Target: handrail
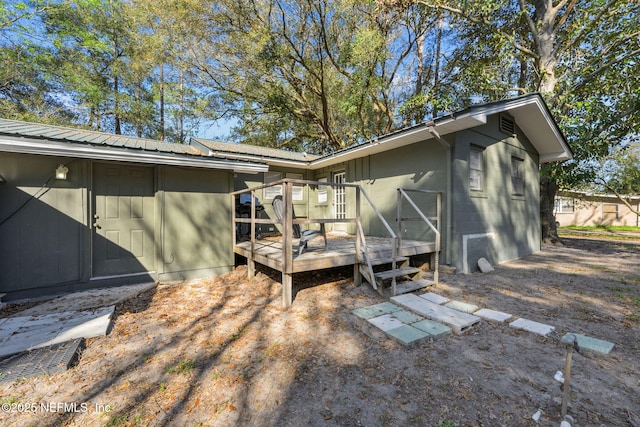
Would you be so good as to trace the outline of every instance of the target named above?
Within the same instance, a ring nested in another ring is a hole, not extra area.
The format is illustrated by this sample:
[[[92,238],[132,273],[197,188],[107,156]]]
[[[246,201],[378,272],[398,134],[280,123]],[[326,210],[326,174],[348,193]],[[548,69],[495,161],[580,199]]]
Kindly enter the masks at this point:
[[[442,192],[438,191],[423,190],[417,189],[408,189],[398,188],[398,223],[399,230],[401,230],[402,214],[402,199],[405,198],[424,222],[428,225],[435,234],[435,239],[434,270],[434,283],[438,285],[439,274],[438,270],[439,264],[439,253],[441,249],[441,235],[440,231],[441,203]],[[436,194],[436,213],[437,229],[432,223],[415,203],[407,193],[408,192],[415,192],[431,194]]]
[[[252,256],[255,249],[255,224],[280,224],[284,229],[289,227],[287,223],[295,224],[318,223],[355,223],[357,227],[357,238],[361,239],[366,262],[373,288],[377,290],[377,286],[362,224],[359,214],[354,218],[332,219],[289,219],[285,218],[281,221],[266,219],[256,219],[255,214],[255,191],[283,184],[283,192],[289,196],[284,199],[291,203],[290,193],[292,185],[310,185],[332,187],[354,188],[363,195],[393,240],[392,251],[392,269],[396,271],[398,252],[399,254],[400,239],[375,205],[369,196],[359,184],[338,183],[325,181],[313,181],[285,178],[270,183],[246,189],[231,192],[233,213],[235,210],[235,196],[246,193],[251,193],[251,209],[250,218],[238,218],[234,216],[233,220],[234,226],[233,241],[235,246],[235,227],[237,223],[249,223],[251,227],[251,248]],[[283,247],[283,260],[286,270],[291,269],[291,252],[284,253],[286,243]],[[392,289],[395,296],[396,282],[395,273],[392,278]],[[359,253],[355,260],[360,261]]]

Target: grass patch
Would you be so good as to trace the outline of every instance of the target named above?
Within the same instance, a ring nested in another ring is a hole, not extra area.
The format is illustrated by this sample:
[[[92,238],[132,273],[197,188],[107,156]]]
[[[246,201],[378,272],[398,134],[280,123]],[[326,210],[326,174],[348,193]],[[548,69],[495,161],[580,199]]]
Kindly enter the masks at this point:
[[[183,359],[178,364],[176,367],[167,367],[165,372],[172,374],[176,373],[179,374],[186,374],[190,373],[194,369],[196,365],[195,361]]]
[[[634,226],[613,226],[605,225],[583,226],[577,226],[565,226],[559,227],[559,231],[571,230],[580,231],[589,231],[612,232],[635,232],[640,233],[640,227]]]

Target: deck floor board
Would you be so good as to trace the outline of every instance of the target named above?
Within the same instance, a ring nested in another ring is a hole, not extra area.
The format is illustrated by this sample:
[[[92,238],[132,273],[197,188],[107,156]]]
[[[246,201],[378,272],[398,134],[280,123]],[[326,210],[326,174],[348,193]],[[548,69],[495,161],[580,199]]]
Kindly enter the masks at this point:
[[[327,236],[327,247],[325,251],[322,239],[311,240],[308,244],[308,248],[302,255],[298,256],[297,251],[297,240],[294,241],[293,272],[295,273],[351,265],[355,264],[356,260],[355,253],[355,236],[335,235],[330,232]],[[281,237],[270,237],[265,239],[255,241],[255,249],[252,257],[251,250],[251,241],[237,242],[233,252],[282,272],[283,266],[282,258],[283,254]],[[392,240],[388,238],[372,237],[366,237],[368,250],[372,259],[381,258],[390,258],[392,254]],[[435,249],[435,243],[409,240],[403,240],[399,255],[406,256],[433,253]]]

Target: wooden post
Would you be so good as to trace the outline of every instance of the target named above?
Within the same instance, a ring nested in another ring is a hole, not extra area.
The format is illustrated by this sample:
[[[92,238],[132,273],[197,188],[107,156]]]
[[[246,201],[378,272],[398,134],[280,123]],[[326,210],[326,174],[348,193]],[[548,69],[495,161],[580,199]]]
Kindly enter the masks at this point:
[[[292,303],[292,296],[293,249],[292,245],[293,239],[293,231],[292,222],[293,218],[292,197],[292,184],[286,180],[283,184],[283,233],[283,259],[282,284],[283,288],[282,299],[283,308],[288,308]]]
[[[354,283],[356,286],[360,286],[362,282],[362,278],[360,274],[360,264],[362,263],[361,244],[361,240],[360,230],[363,229],[361,225],[361,199],[360,186],[355,187],[356,195],[356,230],[355,253],[354,276]]]
[[[249,279],[255,278],[255,190],[252,190],[250,194],[251,194],[251,223],[250,227],[251,239],[250,257],[247,261],[248,267],[248,275]]]
[[[434,285],[438,285],[439,281],[439,255],[441,248],[441,199],[442,193],[438,191],[437,195],[436,212],[436,226],[437,230],[436,239],[436,250],[434,258]]]

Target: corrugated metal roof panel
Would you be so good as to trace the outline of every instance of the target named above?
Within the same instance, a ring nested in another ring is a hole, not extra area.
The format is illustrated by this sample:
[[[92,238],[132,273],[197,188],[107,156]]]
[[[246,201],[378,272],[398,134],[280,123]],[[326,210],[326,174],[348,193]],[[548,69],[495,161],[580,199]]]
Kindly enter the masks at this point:
[[[0,134],[34,137],[64,142],[97,145],[150,151],[203,156],[208,155],[192,146],[140,138],[109,134],[101,132],[56,126],[22,122],[4,119],[0,119]]]
[[[312,161],[320,156],[267,147],[256,146],[245,144],[231,143],[213,140],[198,138],[193,138],[193,140],[208,148],[215,154],[218,152],[223,153],[246,154],[254,156],[301,161]]]

